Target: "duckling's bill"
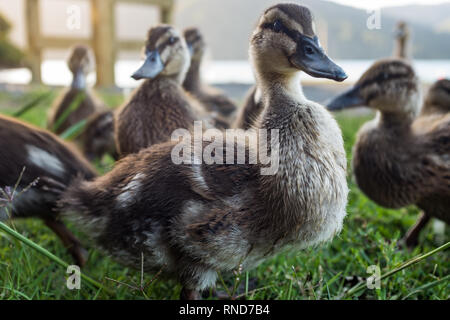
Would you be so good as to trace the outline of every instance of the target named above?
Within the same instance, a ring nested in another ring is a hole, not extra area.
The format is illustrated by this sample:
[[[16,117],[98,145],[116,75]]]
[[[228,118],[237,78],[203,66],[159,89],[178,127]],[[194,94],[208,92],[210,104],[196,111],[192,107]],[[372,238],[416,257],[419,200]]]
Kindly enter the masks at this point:
[[[359,87],[356,86],[336,97],[330,101],[326,105],[327,109],[331,111],[336,111],[344,109],[353,107],[364,106],[365,102],[361,96],[359,91]]]
[[[161,57],[158,51],[154,50],[155,51],[148,51],[146,57],[144,64],[132,75],[132,78],[136,80],[147,79],[152,79],[161,73],[164,69],[164,65],[161,59]]]
[[[291,63],[298,68],[304,71],[313,77],[331,79],[339,82],[344,81],[348,77],[344,70],[329,58],[325,53],[320,44],[317,36],[312,37],[305,36],[298,33],[297,36],[297,49],[294,55],[290,59]]]

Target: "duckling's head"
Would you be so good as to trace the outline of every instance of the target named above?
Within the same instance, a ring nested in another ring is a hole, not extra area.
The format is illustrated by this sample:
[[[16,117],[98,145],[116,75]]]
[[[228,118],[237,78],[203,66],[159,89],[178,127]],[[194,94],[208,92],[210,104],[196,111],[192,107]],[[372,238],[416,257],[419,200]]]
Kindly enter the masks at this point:
[[[340,110],[346,108],[360,106],[367,106],[387,113],[416,115],[420,108],[420,97],[419,82],[413,69],[409,63],[404,60],[398,59],[386,59],[377,61],[366,71],[352,88],[332,100],[326,107],[330,110]]]
[[[442,112],[450,112],[450,79],[441,79],[433,84],[430,88],[425,99],[424,108],[424,112],[430,111],[431,112],[441,111]]]
[[[407,23],[404,21],[399,21],[397,24],[395,32],[395,37],[397,40],[404,41],[408,40],[410,33]]]
[[[67,62],[69,70],[73,73],[74,77],[72,87],[80,89],[84,89],[86,85],[86,76],[94,70],[95,60],[91,51],[87,46],[82,45],[78,45],[72,48],[69,58]]]
[[[189,27],[191,28],[186,28],[183,33],[184,33],[184,37],[186,41],[189,51],[191,55],[191,59],[196,61],[200,61],[201,60],[206,49],[206,44],[203,37],[198,28],[194,27]]]
[[[252,36],[250,44],[250,55],[256,71],[287,75],[295,73],[300,70],[305,72],[314,77],[332,79],[338,81],[346,80],[347,76],[343,69],[334,63],[325,53],[319,42],[317,35],[315,33],[315,28],[311,11],[307,8],[296,4],[282,3],[273,6],[267,9],[260,19],[257,27]]]
[[[145,61],[141,68],[135,72],[132,76],[135,80],[146,79],[153,79],[159,75],[170,76],[177,78],[180,82],[183,80],[188,68],[190,64],[190,54],[184,39],[177,30],[170,26],[162,24],[152,28],[149,30],[146,44],[144,49],[145,51]]]

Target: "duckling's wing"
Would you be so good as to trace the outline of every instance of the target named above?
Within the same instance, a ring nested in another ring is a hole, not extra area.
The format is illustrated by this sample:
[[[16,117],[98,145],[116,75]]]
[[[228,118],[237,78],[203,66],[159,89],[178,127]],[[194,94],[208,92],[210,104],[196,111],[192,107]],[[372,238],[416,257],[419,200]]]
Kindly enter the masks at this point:
[[[426,172],[431,183],[434,187],[433,192],[445,192],[450,198],[450,117],[447,117],[446,121],[441,121],[440,123],[434,124],[434,129],[421,137],[423,142],[422,147],[422,159],[421,164],[424,168],[424,172]]]

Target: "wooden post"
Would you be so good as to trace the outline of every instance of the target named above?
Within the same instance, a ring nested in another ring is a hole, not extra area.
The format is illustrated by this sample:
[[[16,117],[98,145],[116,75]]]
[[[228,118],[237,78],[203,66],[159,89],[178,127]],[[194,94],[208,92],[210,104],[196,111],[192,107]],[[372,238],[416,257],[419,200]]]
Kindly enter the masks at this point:
[[[164,23],[170,24],[172,20],[172,15],[173,9],[172,5],[168,6],[161,7],[160,11],[161,13],[161,22]]]
[[[25,14],[27,21],[27,30],[28,50],[30,67],[32,75],[32,83],[41,83],[42,80],[41,75],[41,64],[42,56],[40,44],[40,21],[39,0],[26,0],[25,5]]]
[[[92,9],[93,33],[93,46],[96,57],[97,71],[97,86],[115,86],[115,77],[114,70],[116,58],[115,26],[114,11],[114,1],[110,0],[91,0]]]

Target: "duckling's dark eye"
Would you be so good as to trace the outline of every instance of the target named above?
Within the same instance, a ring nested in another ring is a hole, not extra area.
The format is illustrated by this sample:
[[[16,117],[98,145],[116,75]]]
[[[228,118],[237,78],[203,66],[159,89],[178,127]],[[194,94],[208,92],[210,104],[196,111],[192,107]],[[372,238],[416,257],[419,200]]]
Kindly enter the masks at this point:
[[[169,39],[169,43],[172,44],[174,44],[176,40],[175,37],[171,36]]]
[[[314,51],[312,47],[310,46],[305,46],[305,53],[309,55],[315,54],[314,53]]]
[[[276,32],[280,32],[282,28],[282,24],[281,21],[277,20],[275,20],[273,24],[273,30]]]

